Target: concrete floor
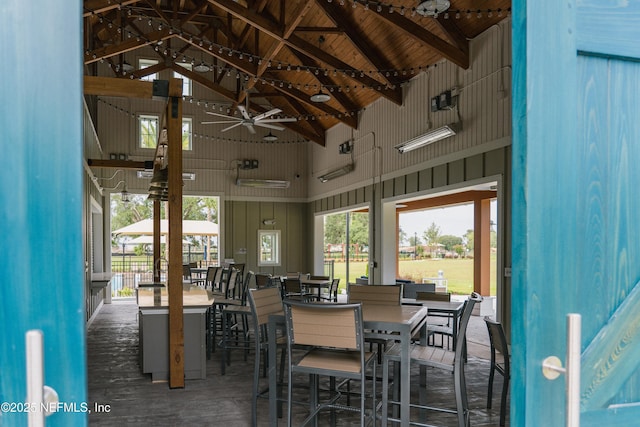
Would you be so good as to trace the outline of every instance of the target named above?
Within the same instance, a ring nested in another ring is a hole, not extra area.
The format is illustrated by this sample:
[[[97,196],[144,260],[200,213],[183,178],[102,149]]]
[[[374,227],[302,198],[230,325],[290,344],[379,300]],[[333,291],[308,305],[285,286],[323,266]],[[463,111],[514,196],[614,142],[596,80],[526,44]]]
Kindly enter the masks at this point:
[[[253,365],[253,354],[245,363],[240,351],[231,352],[233,359],[224,376],[220,374],[220,351],[216,352],[207,363],[207,378],[203,380],[187,380],[184,389],[169,389],[167,382],[152,383],[150,376],[141,373],[138,350],[138,312],[134,301],[115,301],[111,304],[104,305],[88,329],[88,382],[89,402],[109,405],[110,412],[89,414],[89,425],[112,426],[136,425],[145,426],[210,426],[243,427],[251,425],[251,389]],[[499,422],[501,377],[496,374],[492,409],[486,409],[486,398],[489,367],[489,347],[486,327],[481,317],[472,316],[468,330],[468,347],[469,355],[466,372],[472,426],[497,426]],[[428,399],[434,406],[447,405],[454,408],[453,383],[451,375],[434,369],[428,372]],[[429,412],[428,423],[440,426],[456,426],[455,416]],[[267,426],[268,411],[266,399],[258,399],[258,426]],[[359,425],[357,414],[339,412],[337,426]],[[294,425],[306,417],[306,407],[294,406]],[[329,425],[328,413],[320,418],[319,426]],[[412,395],[418,396],[415,380],[412,384]],[[306,391],[300,390],[301,399],[306,398]]]

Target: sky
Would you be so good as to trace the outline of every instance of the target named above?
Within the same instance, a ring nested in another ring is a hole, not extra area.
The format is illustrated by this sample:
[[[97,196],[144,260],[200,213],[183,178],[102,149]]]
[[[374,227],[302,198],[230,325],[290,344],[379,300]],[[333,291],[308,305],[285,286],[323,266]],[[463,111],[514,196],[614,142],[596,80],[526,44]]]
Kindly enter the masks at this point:
[[[452,235],[462,237],[468,229],[473,229],[473,204],[463,205],[425,210],[421,211],[400,214],[399,222],[402,229],[410,238],[415,232],[422,241],[422,234],[428,229],[432,222],[439,226],[441,235]],[[491,204],[491,218],[494,223],[497,223],[497,204],[494,200]]]

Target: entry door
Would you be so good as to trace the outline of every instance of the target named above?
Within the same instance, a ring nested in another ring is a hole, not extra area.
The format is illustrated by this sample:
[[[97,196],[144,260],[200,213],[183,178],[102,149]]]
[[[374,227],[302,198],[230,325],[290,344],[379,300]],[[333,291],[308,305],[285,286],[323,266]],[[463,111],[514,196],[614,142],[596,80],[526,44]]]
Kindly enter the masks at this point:
[[[555,354],[564,360],[566,349],[566,314],[582,314],[581,425],[637,425],[640,418],[640,239],[640,15],[640,1],[568,0],[515,0],[513,4],[513,112],[513,279],[512,322],[513,370],[511,419],[513,426],[563,426],[565,416],[565,388],[563,380],[549,381],[541,373],[542,360]]]
[[[61,405],[58,412],[46,418],[46,426],[81,426],[87,423],[87,390],[85,359],[84,268],[82,230],[82,50],[81,5],[79,1],[52,2],[45,0],[1,0],[0,5],[0,40],[4,40],[0,68],[0,330],[0,399],[3,403],[0,419],[1,426],[27,426],[27,414],[23,404],[27,395],[25,333],[29,330],[41,330],[44,337],[44,384],[56,390]]]

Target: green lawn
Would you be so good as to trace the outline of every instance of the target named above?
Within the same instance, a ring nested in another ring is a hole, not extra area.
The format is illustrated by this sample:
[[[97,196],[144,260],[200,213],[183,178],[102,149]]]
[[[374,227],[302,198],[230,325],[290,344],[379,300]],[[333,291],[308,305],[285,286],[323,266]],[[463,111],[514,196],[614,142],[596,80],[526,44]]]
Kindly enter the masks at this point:
[[[421,260],[403,260],[399,262],[399,274],[401,278],[408,279],[421,283],[423,277],[438,277],[438,271],[442,269],[444,278],[448,280],[448,291],[454,294],[469,294],[473,289],[473,259],[425,259]],[[349,274],[352,282],[354,282],[356,277],[366,275],[367,269],[367,262],[351,262]],[[346,290],[346,263],[334,263],[334,276],[341,279],[340,288]],[[490,283],[492,296],[496,294],[496,261],[495,256],[491,256],[491,279]]]

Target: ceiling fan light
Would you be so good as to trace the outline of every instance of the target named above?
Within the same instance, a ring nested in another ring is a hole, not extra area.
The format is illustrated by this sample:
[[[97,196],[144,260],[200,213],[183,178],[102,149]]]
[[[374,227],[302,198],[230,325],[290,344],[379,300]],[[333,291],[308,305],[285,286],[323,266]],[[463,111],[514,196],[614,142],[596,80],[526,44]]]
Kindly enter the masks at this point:
[[[278,138],[275,134],[274,136],[270,130],[269,133],[262,138],[265,141],[270,142],[274,142],[278,140]]]
[[[328,101],[331,99],[330,95],[325,93],[320,90],[318,93],[314,94],[309,99],[313,102],[319,103],[323,103]]]

